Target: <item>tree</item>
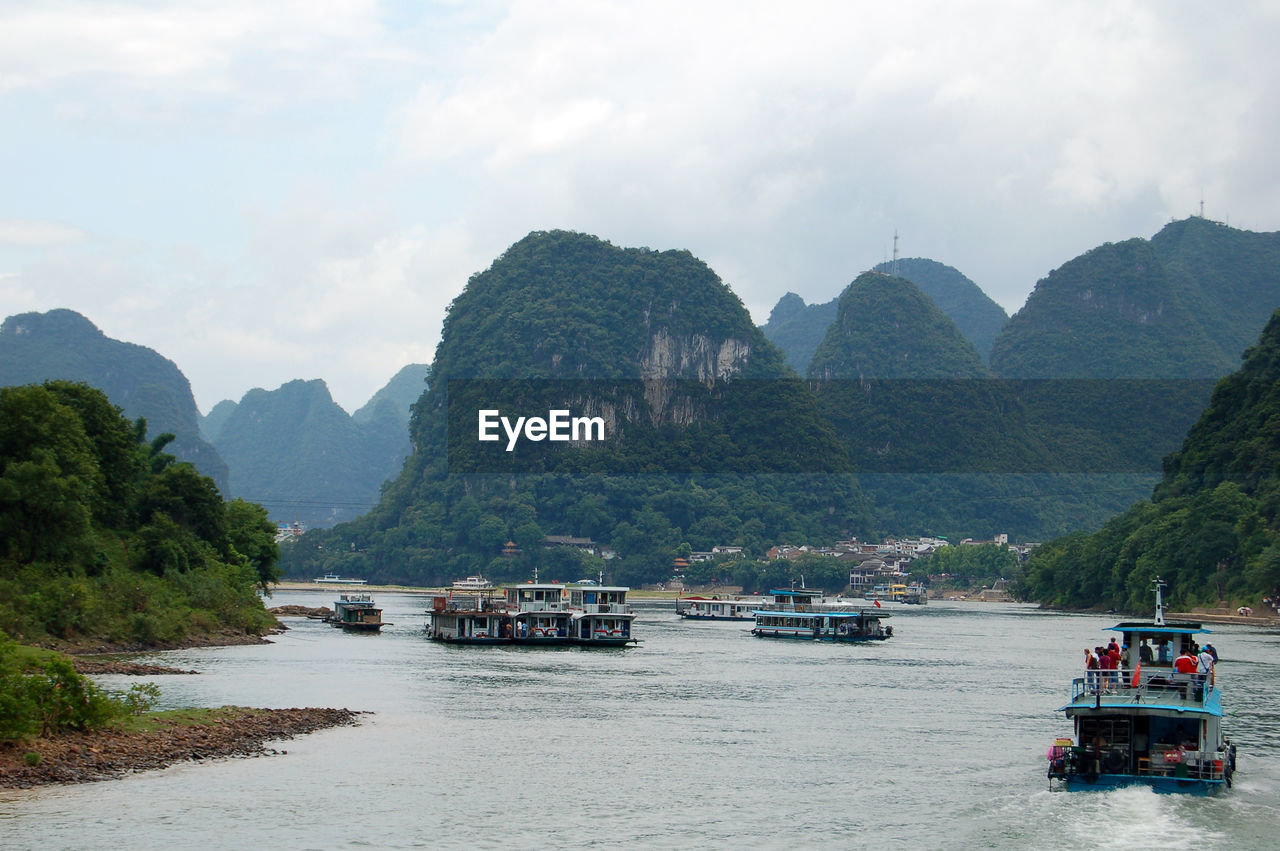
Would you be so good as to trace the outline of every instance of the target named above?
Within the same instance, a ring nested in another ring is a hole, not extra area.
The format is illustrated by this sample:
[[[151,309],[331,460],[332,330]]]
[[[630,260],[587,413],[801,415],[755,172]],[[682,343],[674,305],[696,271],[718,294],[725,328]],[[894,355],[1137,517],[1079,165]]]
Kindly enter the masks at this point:
[[[269,590],[269,585],[280,580],[280,572],[276,564],[279,557],[279,549],[275,539],[275,525],[270,521],[268,512],[263,506],[237,498],[227,504],[227,521],[228,539],[233,552],[246,559],[255,572],[258,586],[264,591]]]

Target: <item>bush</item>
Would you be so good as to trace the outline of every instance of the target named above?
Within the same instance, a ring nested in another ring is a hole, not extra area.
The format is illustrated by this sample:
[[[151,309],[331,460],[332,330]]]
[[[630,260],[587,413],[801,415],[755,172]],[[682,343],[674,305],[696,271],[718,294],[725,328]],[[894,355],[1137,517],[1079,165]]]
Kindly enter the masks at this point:
[[[80,730],[103,726],[121,713],[124,707],[88,680],[77,673],[65,657],[55,656],[40,665],[29,664],[18,652],[18,646],[12,642],[0,640],[0,740],[13,740],[53,734],[69,729]]]

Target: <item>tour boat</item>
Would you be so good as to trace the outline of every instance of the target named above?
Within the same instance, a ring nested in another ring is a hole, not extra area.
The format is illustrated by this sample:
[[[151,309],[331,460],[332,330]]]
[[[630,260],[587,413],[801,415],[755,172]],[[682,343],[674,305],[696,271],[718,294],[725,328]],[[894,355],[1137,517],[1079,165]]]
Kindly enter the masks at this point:
[[[363,585],[367,583],[367,580],[361,579],[344,578],[337,574],[329,574],[314,578],[313,582],[321,584]]]
[[[381,618],[382,610],[376,607],[372,597],[368,594],[342,594],[334,604],[334,613],[328,620],[332,624],[348,631],[378,632],[385,624]]]
[[[1147,786],[1158,792],[1209,794],[1230,786],[1236,762],[1236,747],[1222,734],[1223,703],[1214,665],[1207,673],[1177,673],[1171,660],[1194,644],[1193,636],[1212,632],[1198,623],[1165,622],[1162,597],[1163,583],[1157,578],[1155,618],[1148,622],[1122,622],[1108,629],[1121,634],[1120,641],[1130,649],[1132,670],[1090,670],[1072,681],[1071,702],[1060,708],[1073,723],[1073,737],[1058,738],[1048,751],[1050,788],[1063,787],[1069,790],[1106,789],[1134,785]],[[1151,660],[1143,660],[1142,646],[1152,647]],[[1173,652],[1158,652],[1167,641]]]
[[[756,609],[760,608],[762,601],[761,597],[744,597],[730,596],[722,597],[717,595],[710,597],[695,596],[678,598],[676,602],[677,613],[683,618],[695,620],[735,620],[739,621],[752,620]]]
[[[493,588],[494,584],[478,575],[468,576],[462,580],[455,580],[451,586],[453,590],[480,590]]]
[[[432,640],[456,644],[508,644],[544,647],[562,645],[593,647],[619,647],[637,643],[631,632],[635,615],[625,598],[629,588],[618,586],[605,586],[589,581],[574,583],[527,583],[463,594],[453,593],[435,597],[428,615],[427,634]]]
[[[774,599],[760,604],[754,613],[755,624],[751,633],[757,637],[857,643],[888,640],[893,634],[893,628],[881,622],[891,616],[877,608],[863,607],[838,598],[833,601],[825,601],[821,591],[802,589],[798,590],[774,590],[770,592]]]

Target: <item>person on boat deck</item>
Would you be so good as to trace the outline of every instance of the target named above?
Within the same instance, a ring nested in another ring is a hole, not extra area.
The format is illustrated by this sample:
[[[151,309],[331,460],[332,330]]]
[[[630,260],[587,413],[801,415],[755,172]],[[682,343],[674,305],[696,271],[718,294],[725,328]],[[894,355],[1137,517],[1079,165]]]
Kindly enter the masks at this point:
[[[1198,666],[1198,661],[1188,648],[1174,661],[1174,669],[1177,673],[1188,674],[1192,674],[1196,673]]]
[[[1139,653],[1140,663],[1152,663],[1154,660],[1154,654],[1151,647],[1147,642],[1147,639],[1143,638],[1140,642],[1139,649]]]
[[[1201,649],[1197,659],[1198,664],[1197,669],[1198,682],[1202,686],[1208,679],[1213,670],[1216,660],[1210,650],[1210,645],[1205,645]]]
[[[1087,648],[1085,649],[1086,669],[1086,685],[1090,693],[1094,693],[1098,690],[1099,666],[1099,662],[1093,651]]]
[[[1112,664],[1110,669],[1112,672],[1111,676],[1112,682],[1111,686],[1113,690],[1118,690],[1120,677],[1121,662],[1122,658],[1119,646],[1113,638],[1107,649],[1108,656],[1111,658]]]
[[[1131,661],[1131,656],[1128,644],[1121,644],[1119,666],[1122,673],[1130,669]]]
[[[1162,641],[1159,647],[1158,658],[1159,663],[1164,664],[1169,663],[1172,658],[1172,642],[1167,639]]]
[[[1218,653],[1215,647],[1211,643],[1207,643],[1203,646],[1203,650],[1208,652],[1212,657],[1214,664],[1218,659]]]
[[[1112,691],[1113,685],[1113,679],[1116,661],[1107,650],[1105,647],[1098,647],[1095,651],[1098,656],[1101,685],[1104,693],[1108,693]]]

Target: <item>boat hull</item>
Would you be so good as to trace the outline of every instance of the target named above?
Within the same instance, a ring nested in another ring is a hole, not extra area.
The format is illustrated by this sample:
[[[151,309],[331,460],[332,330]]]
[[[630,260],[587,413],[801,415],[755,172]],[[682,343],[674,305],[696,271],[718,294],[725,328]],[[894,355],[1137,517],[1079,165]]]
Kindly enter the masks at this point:
[[[1158,777],[1137,776],[1121,774],[1101,774],[1097,775],[1072,775],[1061,780],[1068,791],[1105,791],[1134,786],[1147,787],[1158,793],[1167,794],[1213,795],[1226,789],[1229,785],[1223,780],[1215,780],[1166,776]]]
[[[797,630],[758,628],[751,630],[755,637],[843,643],[862,643],[888,640],[888,635],[855,636],[823,634],[815,635],[812,630]]]

